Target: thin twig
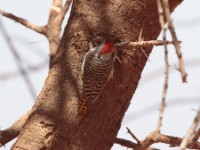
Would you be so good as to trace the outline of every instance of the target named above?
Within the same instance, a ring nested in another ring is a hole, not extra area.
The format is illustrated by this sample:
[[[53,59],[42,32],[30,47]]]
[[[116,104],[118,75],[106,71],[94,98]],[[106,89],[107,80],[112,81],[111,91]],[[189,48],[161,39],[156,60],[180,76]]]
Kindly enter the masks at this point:
[[[128,41],[117,43],[116,42],[115,46],[120,48],[121,47],[125,47],[123,46],[130,47],[144,47],[159,46],[163,46],[165,44],[169,44],[167,45],[171,44],[174,44],[174,42],[172,41],[155,40],[149,40],[151,41],[147,41],[133,42]],[[181,41],[179,41],[177,42],[181,43]]]
[[[159,132],[160,132],[162,124],[164,111],[165,111],[166,103],[166,98],[168,89],[168,85],[169,71],[168,53],[167,45],[166,42],[164,45],[165,59],[164,58],[165,62],[165,79],[163,89],[162,98],[159,111],[160,109],[159,117],[157,125],[157,129],[155,129]],[[166,31],[164,19],[164,14],[160,0],[157,0],[157,3],[159,15],[159,20],[161,27],[163,35],[163,40],[165,43],[166,39]]]
[[[2,33],[5,38],[12,53],[14,58],[14,60],[21,74],[22,75],[25,82],[26,83],[29,90],[31,94],[31,95],[35,101],[36,95],[36,93],[32,83],[29,77],[27,72],[24,68],[20,61],[21,61],[21,59],[13,45],[10,38],[7,34],[5,29],[2,23],[1,22],[0,20],[0,28]]]
[[[0,10],[0,14],[3,15],[3,16],[8,18],[27,27],[28,28],[33,30],[44,35],[46,35],[46,28],[43,26],[39,26],[35,25],[28,21],[22,18],[16,16],[10,13],[8,13],[2,10]]]
[[[126,127],[127,131],[127,133],[129,133],[130,134],[132,138],[136,140],[138,144],[140,144],[140,140],[134,135],[128,127]]]
[[[182,150],[186,150],[186,148],[189,142],[192,141],[192,140],[194,137],[196,133],[197,128],[200,122],[200,108],[199,108],[192,124],[190,128],[185,136],[182,141],[180,145],[180,149]]]
[[[163,7],[164,13],[166,17],[168,25],[168,27],[170,31],[172,38],[174,42],[174,47],[175,45],[176,52],[179,62],[179,69],[181,73],[182,78],[182,82],[187,82],[187,78],[186,80],[187,74],[185,70],[185,67],[181,51],[180,44],[179,45],[178,40],[174,27],[171,17],[170,13],[169,4],[168,0],[162,0],[163,4]]]

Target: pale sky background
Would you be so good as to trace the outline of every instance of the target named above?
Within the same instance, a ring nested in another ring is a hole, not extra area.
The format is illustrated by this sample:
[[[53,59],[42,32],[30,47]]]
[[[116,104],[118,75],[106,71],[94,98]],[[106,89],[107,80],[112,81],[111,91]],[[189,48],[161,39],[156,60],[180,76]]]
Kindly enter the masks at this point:
[[[188,74],[188,83],[184,85],[181,81],[180,74],[176,69],[178,65],[177,57],[173,46],[169,46],[169,55],[170,71],[169,88],[167,98],[167,107],[164,115],[164,119],[161,133],[169,135],[183,137],[189,128],[193,120],[197,110],[200,105],[200,48],[199,39],[200,31],[200,0],[185,0],[175,11],[172,16],[179,40],[183,41],[181,45],[182,51],[186,66],[186,70]],[[164,80],[164,51],[163,47],[155,47],[152,52],[149,59],[150,59],[145,67],[138,87],[134,95],[134,99],[131,104],[123,120],[121,128],[118,134],[118,137],[132,140],[129,134],[127,134],[126,127],[129,127],[134,134],[141,140],[148,134],[154,130],[155,130],[158,118],[158,110],[161,99]],[[7,128],[33,106],[34,100],[29,91],[22,77],[19,73],[11,51],[0,30],[0,115],[0,125],[1,129]],[[24,64],[22,66],[29,72],[28,75],[32,83],[37,94],[40,92],[48,73],[48,43],[45,37],[15,22],[0,16],[0,20],[9,35],[14,46]],[[0,9],[9,12],[26,19],[35,24],[40,25],[46,24],[47,22],[51,0],[41,0],[19,0],[15,1],[7,0],[0,0]],[[169,148],[168,145],[162,144],[157,144],[153,146],[165,150],[178,149],[176,148]],[[111,150],[126,150],[127,148],[116,145]],[[13,143],[12,141],[4,147],[8,150]],[[36,70],[31,69],[30,66],[41,66]],[[167,39],[171,39],[169,33]],[[0,148],[2,150],[5,148]]]

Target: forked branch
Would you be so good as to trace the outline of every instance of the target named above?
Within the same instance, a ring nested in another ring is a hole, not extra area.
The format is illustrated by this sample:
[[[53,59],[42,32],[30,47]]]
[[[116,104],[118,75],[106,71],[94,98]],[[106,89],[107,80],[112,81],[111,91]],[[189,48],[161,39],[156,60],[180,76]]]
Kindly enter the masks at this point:
[[[133,148],[135,150],[155,150],[155,148],[153,148],[149,147],[153,144],[158,143],[162,143],[167,144],[172,147],[178,147],[180,144],[182,140],[182,138],[170,136],[162,134],[156,131],[150,133],[145,139],[139,142],[139,143],[140,144],[132,142],[128,140],[117,138],[115,141],[116,144],[120,144],[121,145],[129,148]],[[189,149],[200,149],[200,142],[196,141],[189,141],[187,147]]]

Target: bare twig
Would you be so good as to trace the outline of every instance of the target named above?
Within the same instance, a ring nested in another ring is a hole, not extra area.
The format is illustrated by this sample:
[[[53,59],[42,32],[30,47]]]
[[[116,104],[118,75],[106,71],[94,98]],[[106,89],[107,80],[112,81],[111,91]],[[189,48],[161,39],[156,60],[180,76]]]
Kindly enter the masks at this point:
[[[126,127],[127,131],[127,133],[129,133],[130,134],[132,138],[136,140],[138,144],[140,144],[140,140],[134,135],[128,127]]]
[[[22,18],[16,16],[10,13],[8,13],[4,11],[0,10],[0,14],[8,18],[21,24],[27,27],[28,28],[33,30],[44,35],[46,35],[46,28],[43,26],[39,26],[35,25],[28,21]]]
[[[182,55],[180,46],[178,42],[178,40],[174,27],[171,17],[170,12],[168,0],[162,0],[163,4],[163,6],[164,14],[165,14],[168,25],[168,27],[172,36],[172,38],[174,42],[174,44],[176,51],[179,62],[179,69],[181,73],[182,79],[183,82],[187,82],[187,78],[186,80],[187,74],[185,70],[185,67]]]
[[[18,68],[21,74],[22,75],[25,82],[26,83],[29,90],[34,100],[36,97],[36,93],[33,86],[31,81],[26,70],[25,70],[20,62],[21,61],[20,57],[17,52],[12,43],[10,38],[7,34],[5,29],[4,28],[2,23],[1,22],[0,20],[0,25],[1,31],[6,40],[6,42],[7,42],[10,49],[12,53],[17,66],[18,66]]]
[[[27,113],[18,120],[11,126],[8,128],[4,130],[0,131],[0,147],[4,145],[19,135],[20,132],[24,126],[26,122],[32,111],[28,111]]]
[[[163,46],[165,44],[174,44],[174,43],[173,41],[169,41],[155,40],[149,40],[151,41],[147,41],[133,42],[127,41],[114,44],[116,45],[115,46],[120,48],[121,47],[125,47],[123,46],[130,47],[144,47],[159,46]],[[181,43],[181,41],[177,41],[180,43]]]
[[[180,149],[182,150],[186,150],[186,148],[189,142],[192,141],[192,140],[194,137],[196,133],[198,125],[199,125],[200,121],[200,107],[199,109],[190,128],[185,136],[182,141],[180,145]]]
[[[159,117],[157,125],[157,129],[155,129],[159,132],[160,132],[162,124],[163,116],[165,110],[166,104],[166,98],[168,87],[169,70],[168,53],[167,45],[166,43],[164,44],[165,60],[164,58],[165,62],[165,78],[163,90],[162,96],[162,100],[160,106],[160,110]],[[163,35],[163,40],[165,43],[166,39],[166,31],[164,18],[164,14],[160,0],[157,0],[157,3],[159,15],[159,20],[161,27]]]

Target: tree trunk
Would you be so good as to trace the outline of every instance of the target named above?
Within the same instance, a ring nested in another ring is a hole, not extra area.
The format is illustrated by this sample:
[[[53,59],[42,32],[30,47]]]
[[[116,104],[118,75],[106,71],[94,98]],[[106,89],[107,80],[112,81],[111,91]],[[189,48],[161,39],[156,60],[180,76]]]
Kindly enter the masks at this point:
[[[96,102],[92,103],[88,114],[81,116],[77,114],[78,103],[81,93],[81,65],[85,54],[89,48],[87,43],[91,40],[98,42],[100,37],[111,38],[116,42],[125,41],[138,41],[141,32],[144,41],[156,39],[160,32],[160,28],[156,0],[117,0],[74,0],[70,17],[64,32],[59,49],[54,60],[54,64],[50,71],[43,88],[33,108],[34,110],[30,116],[12,149],[15,150],[19,149],[38,150],[42,149],[63,150],[110,150],[116,137],[117,133],[120,128],[122,119],[130,103],[132,96],[135,91],[139,81],[141,73],[146,63],[147,58],[141,48],[135,49],[120,49],[118,53],[121,63],[115,61],[115,68],[113,77],[106,86],[102,94]],[[170,0],[170,5],[172,11],[183,0]],[[146,54],[149,57],[152,47],[144,49]]]

